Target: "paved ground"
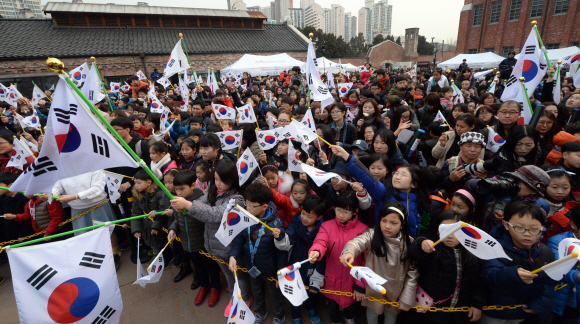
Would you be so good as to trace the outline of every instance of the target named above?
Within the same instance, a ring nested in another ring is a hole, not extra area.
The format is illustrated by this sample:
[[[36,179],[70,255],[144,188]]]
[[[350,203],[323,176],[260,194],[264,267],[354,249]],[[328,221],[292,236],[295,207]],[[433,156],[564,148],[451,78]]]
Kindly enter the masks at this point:
[[[207,306],[207,297],[205,304],[200,306],[195,306],[194,301],[197,291],[190,290],[192,276],[176,284],[172,281],[178,270],[170,267],[165,271],[160,282],[142,288],[138,285],[132,285],[136,275],[136,267],[129,259],[129,253],[123,253],[121,267],[117,273],[124,306],[121,318],[121,323],[162,323],[166,324],[175,323],[211,323],[226,323],[226,318],[222,315],[229,300],[229,293],[223,288],[219,304],[212,308]],[[0,264],[0,276],[4,277],[5,281],[0,287],[0,324],[17,324],[19,320],[8,263]],[[318,297],[317,308],[324,323],[331,323],[324,298]],[[366,323],[364,309],[360,308],[357,314],[356,323]],[[290,308],[286,301],[286,323],[292,323]],[[307,324],[311,323],[307,315],[303,311],[303,323]],[[268,324],[272,323],[272,314],[263,323]],[[225,277],[222,275],[222,286],[226,287]],[[267,299],[268,309],[271,310],[270,299]]]

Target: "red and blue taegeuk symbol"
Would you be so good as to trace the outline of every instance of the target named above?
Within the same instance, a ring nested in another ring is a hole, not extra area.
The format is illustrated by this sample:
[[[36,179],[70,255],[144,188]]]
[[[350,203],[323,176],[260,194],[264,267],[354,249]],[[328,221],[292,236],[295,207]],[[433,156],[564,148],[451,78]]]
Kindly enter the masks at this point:
[[[117,92],[120,88],[119,87],[119,86],[120,85],[115,85],[114,88]]]
[[[370,286],[367,281],[364,277],[361,277],[361,281],[362,281],[364,285],[365,283],[365,286]]]
[[[81,72],[78,71],[73,74],[73,78],[78,81],[79,80],[81,80]]]
[[[463,233],[472,238],[477,240],[481,239],[481,234],[476,230],[470,227],[463,227],[460,229],[464,232]]]
[[[275,143],[276,138],[274,136],[268,135],[265,138],[265,142],[269,144],[271,144]]]
[[[81,142],[81,137],[79,132],[75,126],[71,123],[69,125],[68,132],[64,134],[56,134],[55,137],[59,151],[59,153],[69,153],[75,151],[80,146]]]
[[[38,122],[38,121],[37,117],[33,116],[31,119],[31,123],[33,124],[37,124]]]
[[[494,135],[494,142],[498,144],[502,144],[505,143],[505,139],[503,139],[500,135],[496,135],[495,137]]]
[[[155,102],[150,105],[155,109],[159,108],[159,104]]]
[[[296,276],[294,271],[294,265],[292,265],[287,267],[288,271],[289,270],[293,272],[288,273],[285,277],[286,280],[290,281],[294,281]]]
[[[243,160],[240,164],[240,171],[243,175],[244,174],[248,171],[248,167],[247,162],[246,164]]]
[[[309,126],[307,127],[312,128],[311,122],[310,118],[307,119],[308,125]]]
[[[234,212],[230,212],[227,216],[227,222],[228,226],[233,226],[239,223],[241,219],[241,218],[238,213]]]
[[[574,55],[571,59],[571,63],[577,63],[580,59],[580,54],[578,54]]]
[[[224,138],[226,144],[230,145],[234,144],[236,140],[234,136],[229,135],[225,137],[225,140]]]
[[[249,110],[248,109],[244,109],[244,113],[246,118],[249,118]]]
[[[90,314],[99,301],[100,291],[98,286],[93,280],[83,277],[78,277],[69,280],[59,285],[51,294],[48,300],[47,311],[52,320],[57,323],[74,323],[81,320],[85,317]]]
[[[4,89],[0,88],[0,95],[4,95]]]
[[[326,175],[327,173],[328,172],[316,171],[315,170],[315,174],[320,175]]]
[[[348,92],[348,88],[346,87],[341,87],[340,91],[342,95],[343,94],[346,94]]]
[[[565,256],[569,255],[573,252],[575,247],[572,245],[568,247],[565,252]]]
[[[522,75],[525,79],[526,83],[527,82],[535,78],[538,73],[539,69],[537,64],[533,61],[529,60],[524,60]]]
[[[227,113],[227,109],[223,107],[220,107],[218,110],[221,115],[226,115]]]
[[[232,313],[231,319],[234,319],[237,314],[238,303],[237,302]]]

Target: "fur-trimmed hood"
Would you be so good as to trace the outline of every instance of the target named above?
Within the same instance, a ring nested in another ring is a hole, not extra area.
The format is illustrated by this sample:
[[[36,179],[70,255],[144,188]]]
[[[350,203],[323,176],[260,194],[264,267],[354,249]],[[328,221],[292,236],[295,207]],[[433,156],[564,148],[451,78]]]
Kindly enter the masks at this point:
[[[153,182],[147,189],[147,190],[144,192],[152,195],[155,194],[159,189],[159,185],[158,187],[157,183]],[[133,187],[132,190],[133,197],[138,200],[141,201],[143,200],[143,193],[139,192]]]

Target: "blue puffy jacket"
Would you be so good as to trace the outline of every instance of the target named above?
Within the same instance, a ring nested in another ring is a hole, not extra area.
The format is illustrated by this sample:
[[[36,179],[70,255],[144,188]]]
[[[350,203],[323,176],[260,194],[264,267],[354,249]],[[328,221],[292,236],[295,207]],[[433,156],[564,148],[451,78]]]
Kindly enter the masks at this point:
[[[577,278],[579,272],[578,265],[566,274],[560,283],[564,283],[565,286],[555,291],[555,295],[553,308],[553,312],[561,316],[562,316],[567,305],[568,307],[577,308],[580,306],[580,283]],[[567,238],[575,238],[573,231],[569,231],[553,236],[545,243],[552,251],[556,259],[558,259],[558,246],[561,241]],[[576,292],[572,291],[575,286],[576,288]],[[580,318],[577,322],[580,323]]]
[[[373,219],[373,226],[378,223],[378,213],[382,205],[387,202],[394,200],[403,204],[407,210],[409,216],[408,223],[412,238],[415,238],[419,236],[421,216],[418,210],[416,194],[400,192],[395,188],[388,188],[375,177],[370,172],[359,160],[350,155],[348,159],[345,163],[349,169],[363,185],[373,200],[375,204]],[[390,182],[388,186],[392,186]],[[388,192],[392,189],[392,193]]]
[[[531,271],[539,268],[553,261],[554,257],[550,249],[545,245],[539,242],[533,245],[532,249],[520,249],[515,246],[509,233],[501,223],[491,230],[490,235],[498,241],[512,261],[505,258],[498,258],[485,261],[484,272],[487,290],[487,305],[514,305],[525,304],[529,307],[538,315],[543,318],[550,314],[553,303],[553,290],[555,283],[544,271],[540,272],[531,285],[523,282],[517,272],[518,267]],[[485,311],[486,315],[501,319],[524,319],[530,315],[521,308]]]

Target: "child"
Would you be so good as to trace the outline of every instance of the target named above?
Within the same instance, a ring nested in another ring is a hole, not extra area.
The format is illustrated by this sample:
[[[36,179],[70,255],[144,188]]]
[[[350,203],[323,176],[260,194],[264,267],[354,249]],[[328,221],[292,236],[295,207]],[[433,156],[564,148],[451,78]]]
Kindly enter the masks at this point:
[[[271,231],[261,224],[255,224],[240,232],[233,240],[228,254],[229,266],[230,271],[234,272],[237,268],[237,261],[242,260],[249,269],[250,279],[253,295],[255,299],[255,324],[261,324],[267,315],[265,299],[265,288],[267,288],[273,303],[274,324],[281,324],[285,322],[284,305],[284,299],[281,292],[277,287],[277,283],[266,278],[271,277],[276,277],[276,272],[287,265],[287,252],[275,248],[274,237]],[[272,190],[262,183],[256,182],[249,185],[244,192],[247,210],[252,214],[272,228],[283,228],[283,223],[276,215],[276,207],[270,203],[272,199]],[[253,273],[252,269],[258,270]]]
[[[148,213],[151,215],[140,219],[131,220],[131,230],[136,238],[143,238],[144,243],[151,247],[153,251],[151,262],[164,246],[166,242],[161,229],[167,224],[166,217],[159,215],[155,215],[156,211],[164,210],[168,206],[162,206],[162,200],[165,194],[144,170],[139,170],[134,176],[134,184],[132,191],[134,199],[132,205],[132,216],[142,215]]]
[[[349,268],[343,267],[340,260],[341,248],[350,240],[361,234],[368,227],[358,220],[357,214],[358,210],[358,202],[354,191],[347,191],[341,193],[335,203],[336,218],[322,224],[312,246],[309,250],[308,258],[312,258],[311,264],[319,260],[324,257],[326,266],[324,284],[322,288],[327,290],[347,292],[351,292],[355,289],[359,292],[357,300],[349,297],[331,294],[324,294],[327,298],[332,323],[341,323],[340,312],[342,309],[347,324],[355,324],[355,301],[361,301],[364,290],[360,281],[356,281],[349,273]],[[359,254],[350,264],[354,266],[363,266],[363,259]]]
[[[554,318],[553,323],[577,323],[579,316],[580,273],[577,266],[576,266],[565,275],[561,281],[565,285],[560,289],[556,290],[552,311],[558,315]],[[570,215],[570,224],[571,230],[552,237],[546,243],[551,249],[556,259],[559,259],[559,243],[566,238],[580,238],[580,208],[572,208]]]
[[[381,207],[379,214],[379,222],[375,227],[367,229],[364,233],[346,243],[342,252],[341,261],[347,270],[356,257],[364,253],[365,265],[375,272],[379,276],[390,279],[382,286],[386,289],[385,299],[391,301],[397,301],[399,305],[398,309],[391,306],[386,306],[380,303],[370,302],[365,297],[374,297],[382,300],[383,295],[366,286],[364,295],[355,290],[355,298],[362,301],[362,306],[366,306],[367,322],[376,323],[380,314],[385,314],[384,324],[396,324],[397,314],[401,311],[408,311],[414,303],[419,273],[407,257],[408,251],[412,240],[409,234],[409,228],[407,222],[408,217],[404,207],[400,202],[390,201]]]
[[[173,183],[175,175],[176,176],[180,169],[170,169],[164,174],[163,178],[163,182],[166,188],[173,194],[175,193],[175,189]]]
[[[502,222],[493,228],[490,233],[501,245],[507,255],[513,261],[503,258],[498,258],[485,261],[484,275],[487,292],[486,302],[490,305],[522,305],[522,308],[484,311],[479,323],[483,324],[498,323],[500,319],[507,320],[522,320],[530,316],[544,318],[549,315],[554,301],[549,295],[554,287],[554,283],[543,270],[536,275],[529,273],[555,260],[550,248],[538,241],[540,237],[545,219],[544,213],[539,207],[520,201],[516,201],[507,205]]]
[[[180,153],[179,163],[178,163],[181,167],[183,169],[192,171],[196,170],[197,163],[198,165],[202,159],[201,155],[198,151],[198,145],[193,139],[187,138],[182,141]]]
[[[197,179],[195,183],[196,188],[200,189],[201,190],[205,193],[206,193],[208,184],[208,181],[210,177],[209,162],[208,164],[207,162],[202,160],[196,167],[195,171]]]
[[[276,190],[280,194],[290,197],[291,193],[291,188],[294,180],[292,177],[292,175],[287,172],[281,172],[273,165],[268,164],[262,167],[262,173],[268,184],[271,189]],[[281,215],[279,210],[279,217]]]
[[[336,173],[341,178],[333,178],[328,181],[318,188],[317,184],[308,176],[308,182],[313,191],[320,197],[324,199],[326,204],[326,212],[324,216],[325,221],[335,218],[335,208],[333,208],[338,199],[338,196],[343,192],[347,191],[352,192],[352,189],[346,181],[353,182],[353,175],[343,162],[339,162],[330,172]]]
[[[220,288],[219,275],[219,266],[215,263],[206,263],[212,266],[207,268],[203,260],[206,257],[198,253],[203,250],[204,242],[204,224],[198,220],[189,218],[173,209],[168,209],[165,215],[171,216],[175,219],[169,227],[168,240],[172,240],[179,236],[183,250],[188,255],[184,259],[184,263],[178,275],[180,280],[192,272],[189,260],[194,264],[196,274],[191,287],[192,290],[201,287],[195,299],[194,303],[198,306],[202,304],[207,294],[211,288]],[[204,195],[202,191],[195,186],[196,177],[194,172],[188,170],[184,170],[177,173],[173,182],[177,196],[184,198],[189,201],[199,200]],[[176,242],[172,244],[180,244]]]
[[[447,107],[447,109],[452,110],[453,108],[453,90],[450,86],[446,86],[441,89],[441,96],[440,100],[442,106]]]
[[[483,227],[483,220],[476,218],[476,201],[473,195],[468,191],[464,189],[459,189],[454,193],[450,203],[450,209],[455,211],[459,213],[464,222],[479,227]]]
[[[545,232],[541,242],[545,243],[551,237],[558,234],[572,230],[570,223],[570,215],[573,208],[580,206],[580,202],[575,201],[571,193],[571,184],[570,175],[564,170],[553,165],[544,165],[541,169],[549,169],[545,172],[550,176],[550,184],[546,189],[545,199],[550,208],[548,213],[548,217],[545,226]]]
[[[149,137],[150,133],[143,124],[141,119],[136,115],[130,115],[128,118],[133,122],[134,126],[134,127],[131,132],[134,132],[140,135],[145,139]]]
[[[178,166],[176,162],[179,158],[175,153],[172,147],[169,146],[163,142],[156,142],[151,144],[149,150],[151,161],[151,169],[156,176],[160,179],[163,179],[163,176],[168,170],[178,168]]]
[[[421,292],[433,303],[419,305],[425,307],[431,306],[442,307],[470,307],[469,312],[433,312],[417,311],[409,322],[418,323],[462,323],[477,322],[481,316],[481,311],[485,301],[485,286],[483,282],[483,263],[463,247],[454,235],[450,236],[435,247],[432,246],[435,241],[440,240],[439,225],[444,224],[452,224],[463,220],[458,212],[451,210],[445,210],[432,220],[424,236],[418,238],[412,243],[409,251],[411,256],[417,261],[420,274],[417,292]]]
[[[395,78],[395,86],[391,88],[387,97],[387,101],[392,105],[396,103],[414,108],[415,104],[415,100],[414,93],[412,88],[407,86],[407,80],[404,75],[400,75]]]
[[[291,251],[289,257],[288,264],[293,264],[297,262],[303,261],[308,258],[308,251],[311,247],[322,223],[322,217],[325,211],[325,203],[319,196],[311,195],[306,198],[304,202],[302,211],[298,214],[294,216],[286,231],[281,229],[274,233],[276,247],[281,250],[287,251]],[[316,295],[320,287],[320,281],[316,280],[318,274],[314,275],[315,268],[313,264],[307,263],[301,265],[300,272],[304,285],[309,287],[308,295],[309,297],[303,304],[313,324],[322,324],[321,320],[315,308],[316,304]],[[291,305],[292,312],[293,324],[301,324],[301,307]]]
[[[6,220],[14,219],[16,221],[30,221],[35,232],[38,233],[45,230],[44,237],[53,235],[58,230],[58,225],[61,221],[63,216],[62,206],[57,200],[53,200],[50,204],[40,199],[40,196],[27,195],[26,198],[30,199],[25,207],[24,213],[16,214],[5,213],[4,215]]]
[[[284,223],[284,228],[286,228],[296,214],[301,212],[303,202],[310,194],[310,188],[307,181],[302,179],[297,179],[292,184],[290,197],[288,197],[279,193],[273,188],[268,188],[273,192],[272,201],[279,209],[284,211],[284,216],[281,218]],[[265,177],[262,177],[262,183],[268,187],[268,183]]]
[[[580,186],[580,142],[576,141],[571,141],[564,144],[561,148],[562,154],[562,159],[558,160],[558,165],[562,166],[565,170],[571,172],[575,174],[570,176],[572,181],[572,187],[577,191]]]

